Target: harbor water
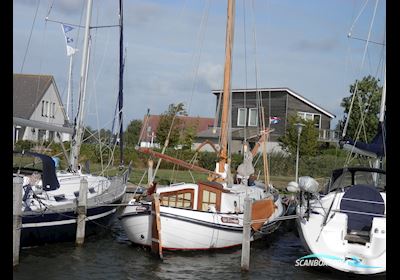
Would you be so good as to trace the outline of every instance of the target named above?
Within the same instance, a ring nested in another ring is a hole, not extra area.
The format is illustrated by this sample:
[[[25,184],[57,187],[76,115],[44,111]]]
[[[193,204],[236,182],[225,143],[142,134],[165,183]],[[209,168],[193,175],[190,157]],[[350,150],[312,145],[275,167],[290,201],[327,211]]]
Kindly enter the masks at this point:
[[[264,239],[255,241],[251,244],[250,263],[250,272],[241,272],[241,247],[214,251],[178,252],[169,252],[165,251],[163,260],[156,259],[148,249],[130,243],[118,219],[114,219],[110,227],[100,234],[86,238],[83,247],[77,247],[74,242],[54,244],[22,249],[20,255],[20,263],[14,270],[13,279],[17,280],[40,279],[73,279],[77,280],[94,279],[208,279],[212,280],[221,279],[363,279],[385,279],[384,276],[365,277],[342,273],[319,267],[296,266],[297,259],[308,254],[303,248],[297,234],[294,221],[286,221],[274,232]]]

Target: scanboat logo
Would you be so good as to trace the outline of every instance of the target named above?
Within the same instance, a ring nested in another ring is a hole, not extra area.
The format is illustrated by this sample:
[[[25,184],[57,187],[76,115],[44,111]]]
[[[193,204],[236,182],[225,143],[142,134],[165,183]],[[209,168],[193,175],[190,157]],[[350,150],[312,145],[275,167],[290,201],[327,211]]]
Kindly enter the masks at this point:
[[[295,266],[327,266],[327,264],[323,261],[326,260],[332,260],[345,263],[350,266],[354,267],[363,268],[382,268],[378,266],[373,266],[362,264],[362,260],[360,258],[352,256],[353,257],[344,257],[346,258],[331,255],[321,254],[310,254],[312,255],[307,255],[300,258],[296,260]]]

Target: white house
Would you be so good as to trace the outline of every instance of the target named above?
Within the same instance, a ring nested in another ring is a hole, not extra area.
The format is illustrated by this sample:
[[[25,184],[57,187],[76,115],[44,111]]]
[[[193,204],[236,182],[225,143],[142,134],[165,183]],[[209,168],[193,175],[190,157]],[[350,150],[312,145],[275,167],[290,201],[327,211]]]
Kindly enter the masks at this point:
[[[49,75],[13,74],[13,118],[14,122],[13,129],[13,138],[15,142],[19,140],[44,141],[52,141],[59,142],[59,138],[55,136],[55,131],[60,131],[62,141],[70,141],[71,135],[64,131],[71,130],[64,107],[53,76]]]

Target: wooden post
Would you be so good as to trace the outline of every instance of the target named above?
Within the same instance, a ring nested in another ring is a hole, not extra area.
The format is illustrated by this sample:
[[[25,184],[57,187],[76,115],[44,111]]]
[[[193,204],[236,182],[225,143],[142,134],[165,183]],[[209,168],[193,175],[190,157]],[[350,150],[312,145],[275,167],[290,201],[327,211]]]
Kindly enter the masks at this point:
[[[79,192],[78,204],[77,209],[78,216],[77,221],[76,242],[77,245],[83,245],[85,236],[86,213],[87,203],[87,198],[88,182],[85,176],[81,180]]]
[[[242,247],[241,262],[241,270],[244,271],[249,271],[250,255],[250,245],[251,223],[251,211],[252,206],[251,204],[251,200],[247,195],[244,200],[244,206],[243,227]]]
[[[161,259],[163,259],[162,248],[161,230],[160,209],[160,200],[158,192],[153,194],[152,209],[152,234],[151,251]]]
[[[23,178],[18,176],[13,178],[13,266],[19,265],[20,238],[22,223],[22,190]]]

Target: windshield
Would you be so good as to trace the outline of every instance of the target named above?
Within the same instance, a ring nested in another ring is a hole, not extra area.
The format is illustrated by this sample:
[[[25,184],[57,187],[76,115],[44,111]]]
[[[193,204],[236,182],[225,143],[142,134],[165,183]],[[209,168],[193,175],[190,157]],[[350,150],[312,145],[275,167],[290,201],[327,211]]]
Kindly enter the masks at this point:
[[[385,189],[386,185],[386,174],[377,172],[361,170],[351,171],[347,171],[342,174],[333,182],[331,184],[328,191],[332,191],[340,188],[344,188],[348,186],[355,185],[370,185],[374,186],[379,189]]]

